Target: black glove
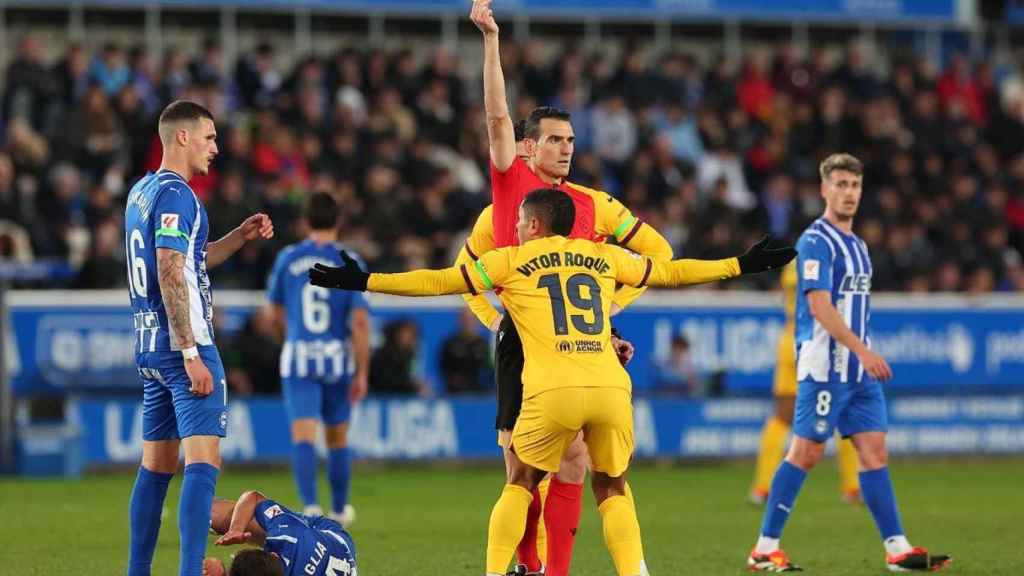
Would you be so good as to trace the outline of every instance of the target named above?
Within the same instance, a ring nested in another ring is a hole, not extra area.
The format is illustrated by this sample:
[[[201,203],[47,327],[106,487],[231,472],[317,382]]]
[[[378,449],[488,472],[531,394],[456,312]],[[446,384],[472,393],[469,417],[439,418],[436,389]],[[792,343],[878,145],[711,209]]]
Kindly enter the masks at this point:
[[[343,262],[342,267],[332,267],[319,263],[315,264],[308,272],[308,276],[312,285],[336,289],[366,291],[369,274],[362,271],[357,262],[343,250],[339,252]]]
[[[782,267],[792,260],[797,256],[796,250],[790,245],[781,240],[766,236],[738,257],[741,274],[747,274],[758,273]]]

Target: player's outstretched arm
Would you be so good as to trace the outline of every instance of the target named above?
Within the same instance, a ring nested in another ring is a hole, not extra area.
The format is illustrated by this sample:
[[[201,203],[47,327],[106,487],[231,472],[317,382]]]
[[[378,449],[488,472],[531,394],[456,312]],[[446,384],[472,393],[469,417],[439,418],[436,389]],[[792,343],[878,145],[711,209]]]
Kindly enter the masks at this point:
[[[344,264],[339,267],[331,267],[318,263],[308,272],[310,283],[317,286],[354,291],[364,291],[407,296],[435,296],[449,294],[463,294],[477,291],[466,266],[452,267],[440,270],[424,269],[392,274],[366,273],[361,270],[355,260],[345,252],[340,252]]]
[[[886,381],[892,378],[892,369],[882,357],[869,349],[865,343],[850,329],[831,301],[831,293],[827,290],[812,290],[807,293],[808,306],[812,315],[823,328],[837,341],[846,347],[856,355],[870,376],[878,380]]]
[[[491,160],[495,168],[500,172],[506,172],[516,158],[516,149],[513,123],[509,111],[503,73],[500,60],[499,39],[499,30],[491,9],[491,0],[474,0],[471,10],[470,19],[484,35],[484,63],[483,74],[485,110]]]
[[[257,505],[266,499],[264,495],[257,491],[248,491],[243,493],[233,505],[230,522],[224,533],[214,544],[221,545],[227,545],[240,544],[248,542],[262,544],[266,536],[265,532],[255,519],[255,510]],[[219,511],[215,500],[214,511]]]
[[[168,321],[176,338],[176,343],[183,352],[184,365],[191,382],[191,393],[201,396],[206,396],[213,392],[213,377],[198,354],[191,325],[188,289],[184,276],[185,254],[174,249],[157,247],[157,259],[158,281]]]
[[[209,243],[207,251],[207,268],[212,268],[224,262],[247,242],[256,238],[269,239],[273,237],[274,231],[272,220],[265,214],[259,213],[249,217],[233,230],[217,241]]]
[[[782,267],[797,256],[793,247],[766,236],[742,255],[738,257],[716,260],[679,259],[668,262],[659,262],[649,258],[635,258],[616,246],[608,253],[616,259],[616,272],[618,281],[628,285],[640,287],[649,286],[677,287],[723,280],[745,274],[758,273]]]

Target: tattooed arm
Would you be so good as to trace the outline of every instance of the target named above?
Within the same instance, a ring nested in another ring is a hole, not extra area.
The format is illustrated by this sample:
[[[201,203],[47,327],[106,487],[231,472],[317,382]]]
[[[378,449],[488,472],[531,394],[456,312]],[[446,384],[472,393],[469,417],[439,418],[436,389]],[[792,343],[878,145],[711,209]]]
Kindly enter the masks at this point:
[[[162,298],[169,324],[175,337],[177,345],[183,352],[185,367],[191,382],[191,390],[195,395],[205,396],[210,394],[213,389],[212,376],[200,357],[194,354],[196,345],[191,325],[188,289],[184,276],[185,254],[176,250],[167,248],[157,248],[157,257],[158,279]]]

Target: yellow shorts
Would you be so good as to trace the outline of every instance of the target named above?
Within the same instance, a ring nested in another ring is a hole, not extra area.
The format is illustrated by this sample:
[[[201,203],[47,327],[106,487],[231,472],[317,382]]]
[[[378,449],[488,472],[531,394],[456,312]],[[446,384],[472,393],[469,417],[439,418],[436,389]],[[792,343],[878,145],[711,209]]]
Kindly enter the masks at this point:
[[[522,409],[512,434],[512,446],[519,459],[532,467],[549,472],[558,471],[562,457],[579,431],[583,431],[583,438],[588,448],[593,470],[615,477],[621,476],[627,469],[634,449],[633,415],[630,392],[619,388],[574,387],[545,391],[523,401]]]
[[[778,342],[776,366],[774,373],[773,396],[795,396],[797,392],[797,382],[794,328],[792,324],[786,324],[780,333]]]

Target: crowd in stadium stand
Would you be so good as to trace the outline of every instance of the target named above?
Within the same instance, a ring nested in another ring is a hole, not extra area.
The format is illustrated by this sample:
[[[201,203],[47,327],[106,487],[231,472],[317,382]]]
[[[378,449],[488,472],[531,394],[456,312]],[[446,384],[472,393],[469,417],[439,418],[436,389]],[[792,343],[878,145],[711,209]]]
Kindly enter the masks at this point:
[[[941,70],[913,55],[872,55],[853,44],[837,59],[818,49],[803,58],[789,46],[751,52],[743,62],[627,48],[620,56],[578,49],[506,42],[502,59],[515,115],[522,118],[534,105],[551,104],[571,112],[577,138],[572,181],[608,190],[669,239],[679,257],[713,258],[736,254],[765,231],[792,239],[822,211],[816,164],[828,152],[849,151],[866,162],[865,195],[856,227],[873,253],[875,290],[983,292],[1024,289],[1024,84],[1015,70],[1001,70],[953,54]],[[0,259],[24,262],[58,260],[72,264],[71,287],[118,287],[126,281],[121,222],[125,192],[134,179],[160,162],[155,116],[173,98],[191,98],[207,105],[218,119],[220,154],[211,173],[191,183],[208,208],[215,238],[256,210],[270,214],[278,232],[275,244],[251,243],[213,275],[217,288],[261,289],[277,248],[304,235],[299,217],[303,199],[312,189],[333,191],[344,210],[341,237],[379,272],[449,264],[478,211],[489,202],[488,156],[478,68],[462,76],[453,55],[441,50],[341,50],[336,54],[298,59],[290,70],[277,66],[281,55],[267,44],[229,64],[213,40],[188,53],[173,49],[158,63],[144,49],[107,45],[94,52],[73,44],[57,62],[44,61],[37,40],[24,37],[4,76],[0,162]],[[730,283],[729,287],[772,287],[772,277]]]

